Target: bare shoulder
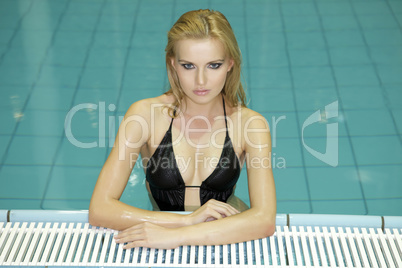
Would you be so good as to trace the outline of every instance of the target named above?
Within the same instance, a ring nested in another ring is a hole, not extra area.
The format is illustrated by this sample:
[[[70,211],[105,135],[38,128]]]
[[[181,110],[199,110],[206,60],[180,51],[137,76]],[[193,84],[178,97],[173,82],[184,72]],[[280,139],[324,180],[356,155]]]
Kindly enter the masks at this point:
[[[162,113],[162,110],[170,105],[174,103],[174,99],[172,95],[169,95],[163,94],[161,95],[156,97],[143,99],[135,102],[130,106],[126,113],[125,118],[136,115],[142,116],[143,118],[148,119],[152,116],[152,114]]]
[[[269,126],[267,121],[265,117],[259,113],[249,108],[245,107],[241,107],[238,111],[241,115],[241,125],[243,129],[257,128],[260,129],[269,129]]]
[[[259,113],[247,107],[240,106],[230,107],[228,115],[231,120],[230,120],[233,124],[233,139],[235,148],[239,152],[243,152],[238,154],[239,155],[252,149],[249,145],[252,144],[254,147],[269,143],[269,126],[267,121],[265,117]]]
[[[120,126],[120,130],[121,135],[125,137],[125,139],[136,144],[144,145],[151,137],[155,135],[159,137],[160,133],[159,128],[154,127],[170,123],[169,122],[168,114],[164,108],[168,106],[172,102],[168,95],[164,94],[156,97],[143,99],[135,102],[129,107]]]

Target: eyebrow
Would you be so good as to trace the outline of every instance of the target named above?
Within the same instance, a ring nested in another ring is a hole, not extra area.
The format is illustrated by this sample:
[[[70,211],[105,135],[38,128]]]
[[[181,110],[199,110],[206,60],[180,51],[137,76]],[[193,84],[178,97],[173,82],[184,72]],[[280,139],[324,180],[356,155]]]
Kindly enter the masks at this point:
[[[214,60],[207,63],[208,64],[218,62],[224,62],[224,59],[216,59],[218,60]],[[181,63],[191,63],[193,62],[189,61],[183,59],[179,59],[178,62]]]

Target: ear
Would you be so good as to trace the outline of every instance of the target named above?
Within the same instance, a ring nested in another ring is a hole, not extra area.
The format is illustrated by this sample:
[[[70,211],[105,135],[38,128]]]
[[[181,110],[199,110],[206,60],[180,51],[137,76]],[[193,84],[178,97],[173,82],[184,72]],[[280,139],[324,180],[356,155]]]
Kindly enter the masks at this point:
[[[171,57],[170,60],[170,62],[173,68],[176,70],[175,65],[175,61],[174,57]]]
[[[234,60],[232,59],[230,59],[229,64],[227,71],[227,72],[231,71],[232,68],[234,64]]]

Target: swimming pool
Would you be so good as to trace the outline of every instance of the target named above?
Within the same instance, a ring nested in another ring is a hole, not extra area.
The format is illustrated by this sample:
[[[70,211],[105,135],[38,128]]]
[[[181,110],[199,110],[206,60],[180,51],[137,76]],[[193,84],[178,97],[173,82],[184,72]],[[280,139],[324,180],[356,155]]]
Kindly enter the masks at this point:
[[[312,213],[390,215],[402,215],[402,62],[402,1],[307,1],[177,1],[46,1],[0,1],[0,209],[87,209],[96,179],[109,151],[121,117],[133,101],[163,93],[167,86],[164,63],[165,36],[172,23],[185,11],[202,8],[213,8],[225,14],[235,30],[244,58],[244,79],[251,108],[263,114],[270,123],[273,146],[272,162],[277,190],[278,213]],[[135,167],[121,201],[143,208],[150,209],[142,168]],[[235,193],[248,203],[246,173],[244,168]],[[66,137],[66,115],[72,132]]]

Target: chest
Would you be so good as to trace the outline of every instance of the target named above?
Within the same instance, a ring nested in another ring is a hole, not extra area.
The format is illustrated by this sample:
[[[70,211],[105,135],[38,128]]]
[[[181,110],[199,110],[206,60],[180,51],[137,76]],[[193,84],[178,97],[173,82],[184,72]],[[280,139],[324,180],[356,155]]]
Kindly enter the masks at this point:
[[[183,126],[183,122],[178,120],[174,122],[171,130],[172,146],[178,168],[186,185],[198,186],[216,170],[220,168],[220,165],[225,164],[225,160],[232,161],[234,159],[225,159],[232,149],[236,153],[242,150],[240,146],[236,147],[233,141],[237,139],[229,127],[223,116],[210,120],[199,120],[187,121],[187,125]]]
[[[218,171],[223,165],[236,163],[240,165],[243,152],[239,135],[228,126],[227,129],[224,119],[220,122],[216,122],[208,125],[206,122],[194,121],[190,124],[184,125],[182,121],[174,120],[170,129],[163,138],[164,142],[154,149],[148,151],[149,156],[153,155],[156,149],[171,143],[172,146],[169,148],[174,156],[170,161],[175,163],[170,163],[171,166],[176,166],[186,186],[199,186],[214,172]]]

